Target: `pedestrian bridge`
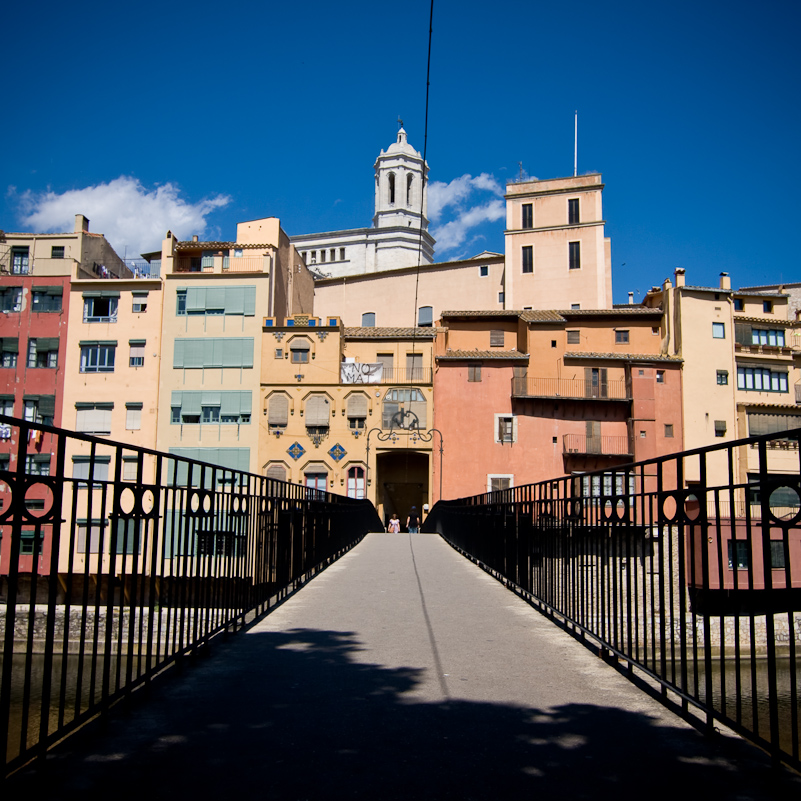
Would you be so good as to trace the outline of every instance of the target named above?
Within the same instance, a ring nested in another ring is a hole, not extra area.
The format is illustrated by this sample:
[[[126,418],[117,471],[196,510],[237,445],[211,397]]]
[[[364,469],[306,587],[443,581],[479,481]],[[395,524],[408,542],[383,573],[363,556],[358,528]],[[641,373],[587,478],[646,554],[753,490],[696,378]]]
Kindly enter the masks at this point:
[[[123,776],[126,794],[254,790],[269,798],[372,797],[485,798],[508,790],[626,797],[660,788],[665,794],[692,785],[725,797],[776,798],[801,789],[778,764],[799,768],[799,727],[801,547],[799,471],[769,474],[772,438],[793,442],[797,462],[800,430],[435,505],[420,534],[385,535],[371,504],[191,460],[14,420],[17,470],[0,471],[3,656],[0,690],[0,736],[10,782],[38,798],[98,795]],[[746,449],[759,464],[759,481],[747,484],[699,482],[687,489],[686,476],[738,475],[734,463]],[[53,474],[29,471],[29,442],[49,450]],[[67,458],[83,466],[66,477]]]

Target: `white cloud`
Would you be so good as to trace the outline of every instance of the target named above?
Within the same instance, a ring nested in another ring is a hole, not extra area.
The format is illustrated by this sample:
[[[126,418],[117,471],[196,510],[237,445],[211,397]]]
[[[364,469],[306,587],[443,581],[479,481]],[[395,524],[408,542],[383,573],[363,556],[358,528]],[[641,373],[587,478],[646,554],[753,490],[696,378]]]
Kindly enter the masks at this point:
[[[428,214],[433,223],[440,223],[430,231],[435,239],[437,252],[446,252],[460,246],[468,240],[471,230],[484,223],[497,221],[505,217],[505,205],[502,199],[504,192],[502,187],[495,177],[486,172],[474,177],[466,174],[447,183],[441,182],[431,182],[428,191]],[[445,222],[444,217],[452,218]]]
[[[231,200],[229,196],[219,195],[190,203],[180,197],[180,191],[174,184],[168,183],[149,191],[134,177],[122,176],[107,183],[66,191],[60,194],[50,191],[39,193],[27,191],[20,196],[21,220],[26,230],[45,233],[73,231],[75,214],[83,214],[91,220],[90,230],[105,235],[120,256],[136,257],[141,253],[159,249],[165,234],[169,229],[179,238],[188,238],[193,234],[203,235],[207,228],[206,218],[215,210],[226,206]]]

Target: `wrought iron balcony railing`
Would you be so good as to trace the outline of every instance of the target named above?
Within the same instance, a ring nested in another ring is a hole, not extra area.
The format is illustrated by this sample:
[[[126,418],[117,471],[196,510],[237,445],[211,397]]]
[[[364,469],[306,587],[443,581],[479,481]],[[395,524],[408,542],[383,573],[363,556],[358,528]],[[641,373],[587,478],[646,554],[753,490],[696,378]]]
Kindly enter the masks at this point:
[[[512,378],[512,396],[519,398],[555,398],[578,399],[627,400],[629,396],[626,381],[621,379],[608,381],[589,381],[582,379],[534,378],[525,376]]]
[[[565,434],[563,438],[563,454],[588,455],[631,456],[632,452],[628,436],[592,436],[573,434]]]

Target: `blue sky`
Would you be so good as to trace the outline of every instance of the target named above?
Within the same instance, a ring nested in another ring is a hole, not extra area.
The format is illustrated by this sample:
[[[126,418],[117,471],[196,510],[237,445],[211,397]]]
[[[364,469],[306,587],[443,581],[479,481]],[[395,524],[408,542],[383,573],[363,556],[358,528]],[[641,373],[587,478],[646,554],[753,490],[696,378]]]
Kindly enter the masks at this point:
[[[93,230],[106,233],[122,256],[157,248],[168,227],[182,236],[233,239],[237,221],[276,215],[289,235],[367,226],[373,213],[372,162],[393,140],[400,114],[413,146],[423,151],[429,0],[285,4],[257,2],[112,4],[88,1],[79,5],[16,3],[5,12],[4,64],[7,121],[0,131],[1,228],[8,230],[70,230],[75,212],[88,214]],[[442,210],[434,222],[448,248],[437,247],[438,260],[503,249],[504,218],[496,212],[506,182],[520,171],[543,179],[570,175],[573,167],[573,111],[579,109],[579,172],[600,171],[605,179],[604,211],[612,248],[614,297],[622,303],[631,289],[637,299],[681,265],[690,284],[715,285],[722,270],[730,272],[734,286],[801,280],[796,234],[801,213],[799,152],[801,51],[797,43],[801,6],[796,2],[590,2],[552,3],[435,0],[427,158]]]

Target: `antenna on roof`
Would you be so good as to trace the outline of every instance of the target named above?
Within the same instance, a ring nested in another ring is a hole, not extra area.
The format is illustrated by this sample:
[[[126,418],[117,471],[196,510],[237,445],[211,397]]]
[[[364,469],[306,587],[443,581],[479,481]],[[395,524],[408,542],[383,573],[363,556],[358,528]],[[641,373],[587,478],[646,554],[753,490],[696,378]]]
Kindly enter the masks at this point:
[[[574,168],[573,177],[577,177],[577,111],[576,109],[574,120]]]
[[[518,161],[519,169],[519,181],[522,182],[523,180],[523,164],[521,160],[519,163]]]

